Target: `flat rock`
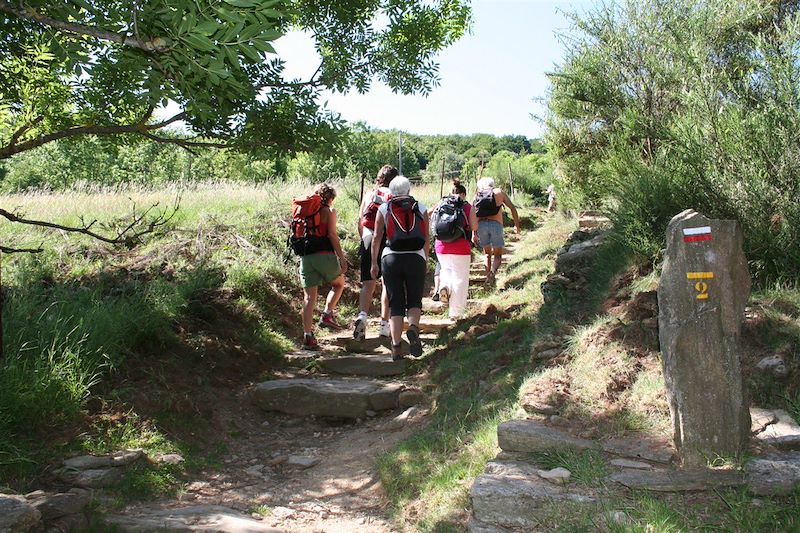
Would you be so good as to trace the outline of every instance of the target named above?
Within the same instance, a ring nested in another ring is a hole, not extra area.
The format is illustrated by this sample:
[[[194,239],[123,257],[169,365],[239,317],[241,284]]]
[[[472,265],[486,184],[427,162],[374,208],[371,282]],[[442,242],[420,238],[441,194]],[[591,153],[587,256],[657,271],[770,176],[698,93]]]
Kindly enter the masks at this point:
[[[131,464],[143,457],[144,453],[140,448],[133,450],[125,450],[102,456],[87,455],[70,458],[63,461],[64,467],[71,469],[84,470],[101,468],[111,466],[125,466]]]
[[[783,454],[773,454],[747,462],[745,469],[748,479],[748,485],[752,493],[759,495],[785,495],[791,493],[796,487],[800,486],[800,452],[790,452]]]
[[[772,374],[776,377],[781,378],[788,376],[788,369],[783,358],[779,355],[772,355],[774,356],[769,356],[762,359],[755,365],[755,368]]]
[[[70,468],[65,468],[59,469],[56,473],[62,480],[73,484],[79,487],[90,488],[103,488],[111,486],[121,480],[124,474],[124,469],[111,467],[82,470],[78,470]]]
[[[756,435],[755,437],[759,442],[782,449],[800,449],[800,426],[785,410],[774,410],[773,412],[778,421],[766,426],[764,430]]]
[[[282,530],[273,528],[231,509],[221,506],[210,505],[189,507],[177,509],[141,509],[134,514],[122,516],[107,516],[103,518],[107,524],[116,527],[118,531],[126,533],[160,533],[166,531],[173,533],[196,532],[233,533],[282,533]]]
[[[81,490],[74,490],[66,493],[48,494],[34,499],[29,503],[40,512],[43,520],[50,521],[57,518],[68,515],[81,513],[89,503],[90,499],[90,495],[89,491]]]
[[[390,356],[385,356],[370,354],[365,354],[361,355],[353,355],[330,358],[325,358],[320,360],[320,365],[325,371],[339,374],[369,376],[373,377],[398,375],[404,373],[406,366],[405,360],[393,361]]]
[[[322,356],[322,353],[318,351],[306,350],[299,350],[294,352],[288,353],[283,356],[284,360],[288,366],[298,368],[304,367],[318,359]]]
[[[588,216],[581,216],[578,221],[579,227],[585,229],[590,229],[597,228],[603,226],[609,225],[611,220],[606,217],[600,216],[593,215],[595,216],[586,215]]]
[[[760,433],[770,424],[777,422],[778,418],[773,411],[760,408],[750,408],[751,422],[751,433]]]
[[[585,503],[593,502],[593,498],[587,495],[572,491],[539,478],[534,466],[520,462],[510,462],[490,461],[487,465],[486,471],[476,479],[470,491],[474,519],[480,523],[504,527],[512,527],[533,529],[538,526],[542,507],[558,501]]]
[[[420,390],[415,388],[411,388],[402,391],[399,396],[399,408],[406,408],[416,406],[422,404],[426,401],[426,395]]]
[[[310,468],[320,463],[320,458],[310,456],[290,455],[284,464],[304,469]]]
[[[399,404],[399,395],[405,387],[399,383],[387,383],[368,380],[322,379],[284,379],[264,382],[255,386],[252,392],[252,399],[254,403],[265,410],[274,411],[303,416],[311,415],[344,418],[364,418],[368,410],[379,411],[397,408]]]
[[[614,459],[609,462],[613,466],[621,468],[639,470],[651,470],[653,466],[648,463],[626,459]]]
[[[13,495],[0,494],[0,532],[7,533],[28,532],[40,523],[41,513],[36,509],[21,496]]]
[[[558,467],[550,470],[537,470],[538,476],[552,483],[563,485],[567,483],[571,477],[571,472],[563,467]]]
[[[671,443],[666,440],[662,440],[639,436],[633,438],[624,438],[610,439],[602,442],[602,447],[604,451],[627,458],[640,459],[667,464],[670,463],[675,452]]]
[[[648,490],[660,492],[674,492],[704,490],[709,490],[721,487],[733,487],[745,484],[745,476],[741,472],[730,470],[693,470],[689,471],[627,471],[611,475],[609,479],[632,489]]]
[[[453,321],[448,318],[443,318],[439,319],[427,317],[423,317],[420,322],[419,329],[421,333],[437,333],[453,325]]]
[[[543,451],[567,447],[580,450],[599,447],[596,442],[575,437],[566,432],[548,427],[539,422],[528,420],[511,420],[500,424],[497,431],[499,446],[505,451],[530,452]]]

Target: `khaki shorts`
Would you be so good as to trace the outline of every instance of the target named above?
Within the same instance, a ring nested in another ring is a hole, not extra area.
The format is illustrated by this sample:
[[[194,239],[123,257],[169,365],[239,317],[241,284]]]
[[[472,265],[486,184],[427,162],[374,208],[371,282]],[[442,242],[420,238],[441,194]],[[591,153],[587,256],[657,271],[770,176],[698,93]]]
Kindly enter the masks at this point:
[[[341,274],[341,268],[337,256],[332,253],[317,253],[301,257],[299,271],[302,287],[305,288],[313,287],[332,282]]]

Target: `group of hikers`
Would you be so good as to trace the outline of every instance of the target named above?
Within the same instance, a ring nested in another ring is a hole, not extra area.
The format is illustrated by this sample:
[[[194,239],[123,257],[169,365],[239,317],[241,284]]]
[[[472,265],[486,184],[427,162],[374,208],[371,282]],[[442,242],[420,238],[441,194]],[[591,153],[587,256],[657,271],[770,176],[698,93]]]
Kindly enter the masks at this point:
[[[503,235],[503,206],[510,209],[516,234],[520,231],[518,212],[508,195],[494,184],[494,178],[486,177],[479,179],[474,200],[468,203],[466,187],[454,179],[451,192],[429,209],[411,195],[412,183],[393,166],[385,165],[379,170],[373,190],[363,197],[358,220],[361,289],[359,297],[359,312],[353,324],[353,337],[357,340],[365,339],[369,313],[378,279],[382,279],[379,336],[391,338],[392,359],[403,359],[402,336],[404,321],[409,322],[406,334],[411,355],[418,357],[422,355],[419,325],[432,233],[437,261],[433,298],[447,304],[449,317],[455,320],[464,314],[467,304],[472,246],[483,250],[486,286],[491,287],[501,263],[505,245]],[[293,200],[290,244],[300,259],[300,277],[304,292],[302,348],[314,350],[319,347],[313,331],[313,315],[320,285],[331,284],[318,326],[336,330],[343,329],[333,314],[343,291],[348,264],[337,233],[337,217],[333,206],[337,193],[329,184],[317,185],[313,195]]]

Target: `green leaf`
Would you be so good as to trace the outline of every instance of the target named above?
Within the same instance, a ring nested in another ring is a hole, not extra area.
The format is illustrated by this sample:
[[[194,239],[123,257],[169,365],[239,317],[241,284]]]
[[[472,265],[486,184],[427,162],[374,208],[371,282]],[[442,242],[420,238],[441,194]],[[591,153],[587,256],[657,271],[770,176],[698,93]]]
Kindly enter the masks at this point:
[[[258,0],[223,0],[228,4],[240,8],[252,8],[258,6]]]
[[[276,52],[274,48],[271,44],[266,41],[259,39],[253,39],[252,42],[253,46],[259,51],[268,53],[275,54]]]
[[[263,59],[256,49],[249,45],[245,43],[240,43],[239,48],[242,52],[247,57],[254,62],[257,63],[261,62]]]
[[[220,24],[215,21],[211,20],[206,20],[195,27],[194,31],[199,33],[205,36],[211,36],[221,27]]]
[[[208,52],[213,51],[214,47],[213,42],[208,38],[204,36],[192,33],[184,37],[183,40],[188,43],[192,47],[201,51]]]

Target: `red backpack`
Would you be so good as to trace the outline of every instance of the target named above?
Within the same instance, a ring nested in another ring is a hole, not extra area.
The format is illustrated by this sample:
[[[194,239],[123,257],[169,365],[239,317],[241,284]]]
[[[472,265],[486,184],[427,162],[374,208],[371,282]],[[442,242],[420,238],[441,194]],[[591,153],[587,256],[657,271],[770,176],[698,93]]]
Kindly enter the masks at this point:
[[[394,251],[415,251],[423,249],[428,229],[424,219],[418,208],[418,202],[411,196],[393,197],[388,203],[386,222],[386,235],[388,247]]]
[[[322,200],[319,194],[313,194],[309,196],[294,198],[292,202],[292,220],[290,226],[290,233],[287,243],[298,257],[322,251],[333,251],[333,247],[327,235],[327,228],[322,225],[320,212],[322,207]]]
[[[392,196],[390,190],[386,187],[381,187],[373,190],[373,197],[371,202],[365,209],[361,217],[361,224],[362,226],[374,231],[376,214],[381,205],[391,200]]]

